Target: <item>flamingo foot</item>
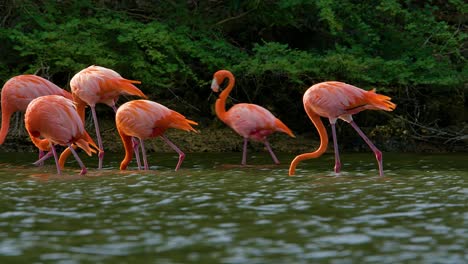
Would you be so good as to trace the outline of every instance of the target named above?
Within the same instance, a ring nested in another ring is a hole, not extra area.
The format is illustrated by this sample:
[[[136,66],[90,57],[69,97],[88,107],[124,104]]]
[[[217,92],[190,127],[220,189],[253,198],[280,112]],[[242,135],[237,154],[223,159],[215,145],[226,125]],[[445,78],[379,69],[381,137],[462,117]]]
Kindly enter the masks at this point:
[[[383,169],[383,161],[382,152],[379,150],[377,150],[373,153],[375,153],[375,156],[378,163],[379,172],[379,176],[383,177],[384,176]]]
[[[99,161],[98,165],[98,169],[102,169],[103,164],[104,152],[103,150],[100,150],[98,156]]]
[[[80,171],[80,175],[85,175],[87,173],[87,169],[85,168],[84,168]]]
[[[175,171],[179,171],[178,170],[180,167],[185,157],[185,154],[184,153],[180,153],[179,156],[179,160],[176,166]]]
[[[335,173],[340,173],[341,169],[341,162],[339,161],[338,160],[335,164],[335,165],[334,169]]]

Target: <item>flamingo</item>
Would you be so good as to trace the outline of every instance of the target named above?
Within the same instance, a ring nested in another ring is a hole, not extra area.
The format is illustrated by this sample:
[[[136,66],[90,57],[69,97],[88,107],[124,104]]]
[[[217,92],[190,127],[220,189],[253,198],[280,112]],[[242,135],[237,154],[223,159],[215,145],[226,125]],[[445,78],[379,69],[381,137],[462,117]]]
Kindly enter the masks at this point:
[[[390,101],[390,97],[376,93],[375,89],[368,91],[362,89],[346,83],[334,81],[328,81],[313,85],[306,91],[303,97],[303,102],[305,110],[307,114],[319,132],[321,142],[319,148],[314,152],[301,154],[295,157],[290,165],[289,172],[290,176],[294,175],[296,167],[301,161],[319,157],[326,151],[328,143],[328,138],[326,130],[321,120],[320,116],[328,118],[331,125],[335,157],[335,165],[334,169],[335,173],[339,173],[341,169],[341,164],[339,156],[337,139],[336,138],[336,130],[335,126],[337,119],[341,119],[350,124],[369,146],[374,153],[377,160],[380,176],[384,175],[383,170],[382,153],[361,130],[353,120],[352,115],[367,109],[372,110],[378,110],[391,111],[395,109],[396,105]]]
[[[35,98],[46,95],[52,95],[54,94],[63,96],[69,99],[73,99],[70,93],[51,82],[39,76],[25,74],[27,75],[20,75],[13,77],[6,82],[3,87],[1,93],[1,103],[2,121],[0,133],[0,144],[1,146],[4,142],[9,130],[11,116],[16,112],[25,112],[28,105]]]
[[[185,157],[184,153],[163,134],[169,128],[174,128],[183,130],[197,132],[191,125],[198,125],[194,121],[186,119],[183,115],[160,104],[149,100],[140,99],[127,102],[118,108],[115,119],[117,128],[124,145],[125,151],[125,156],[120,165],[120,170],[125,170],[132,159],[133,154],[132,151],[135,147],[131,139],[132,137],[139,138],[141,146],[145,170],[149,169],[144,146],[144,139],[154,138],[159,136],[173,149],[179,154],[179,159],[174,171],[179,169]],[[139,165],[137,169],[141,169]]]
[[[51,149],[48,153],[33,164],[39,164],[52,155],[54,156],[58,174],[62,174],[59,164],[57,154],[55,149],[55,145],[67,146],[74,156],[81,168],[80,176],[86,174],[87,170],[83,163],[72,146],[72,144],[75,144],[86,152],[90,156],[97,151],[91,148],[98,148],[85,129],[82,120],[78,114],[73,101],[64,97],[56,95],[47,95],[35,99],[31,101],[26,110],[25,117],[25,126],[32,141],[39,149],[44,150]]]
[[[77,110],[84,123],[84,116],[85,108],[88,104],[91,109],[94,124],[99,148],[99,163],[98,168],[102,170],[104,151],[97,116],[95,109],[96,103],[103,103],[113,108],[114,112],[117,111],[115,104],[119,96],[123,94],[139,96],[143,98],[147,98],[145,94],[135,86],[132,84],[138,84],[141,82],[122,78],[120,74],[110,69],[99,66],[92,65],[82,70],[73,76],[70,82],[70,85],[74,101],[77,105]],[[60,158],[60,164],[63,164],[70,153],[67,148],[62,154]]]
[[[233,105],[227,112],[225,106],[226,100],[233,88],[235,83],[235,79],[232,73],[226,70],[219,70],[214,75],[211,88],[214,92],[218,93],[220,88],[219,85],[227,78],[229,81],[226,88],[221,93],[215,104],[215,111],[218,118],[244,138],[242,159],[241,164],[246,166],[247,150],[247,146],[249,139],[257,141],[263,142],[271,156],[275,164],[280,164],[267,139],[267,136],[277,131],[285,133],[292,137],[295,137],[291,130],[280,120],[273,115],[270,111],[256,104],[241,103]]]
[[[1,92],[1,104],[2,120],[0,132],[0,146],[4,143],[9,130],[11,116],[16,112],[25,112],[29,103],[34,99],[41,96],[54,94],[63,96],[69,99],[73,99],[71,93],[59,87],[53,83],[39,76],[26,74],[24,75],[20,75],[10,78],[4,85]],[[43,150],[39,150],[39,158],[43,157]]]

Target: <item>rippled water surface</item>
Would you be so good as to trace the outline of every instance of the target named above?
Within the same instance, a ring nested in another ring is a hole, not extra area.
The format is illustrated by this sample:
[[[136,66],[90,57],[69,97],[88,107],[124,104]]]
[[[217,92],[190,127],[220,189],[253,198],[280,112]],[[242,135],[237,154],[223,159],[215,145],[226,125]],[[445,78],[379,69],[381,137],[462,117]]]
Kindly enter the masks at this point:
[[[171,154],[150,154],[151,172],[141,172],[132,167],[126,172],[117,171],[120,155],[105,155],[105,170],[98,171],[96,158],[83,159],[90,169],[87,176],[79,176],[77,163],[69,163],[63,176],[55,175],[55,168],[50,159],[42,169],[31,165],[36,156],[32,154],[9,153],[0,155],[0,263],[94,263],[98,262],[171,263],[468,263],[468,154],[434,155],[384,154],[385,177],[378,177],[374,159],[370,153],[344,155],[342,159],[344,172],[339,176],[332,174],[333,156],[329,155],[299,164],[296,177],[287,177],[287,171],[292,155],[278,155],[283,165],[273,166],[266,153],[257,153],[247,159],[251,166],[241,167],[236,165],[240,160],[240,153],[224,154],[188,153],[180,171],[173,172],[177,157]]]

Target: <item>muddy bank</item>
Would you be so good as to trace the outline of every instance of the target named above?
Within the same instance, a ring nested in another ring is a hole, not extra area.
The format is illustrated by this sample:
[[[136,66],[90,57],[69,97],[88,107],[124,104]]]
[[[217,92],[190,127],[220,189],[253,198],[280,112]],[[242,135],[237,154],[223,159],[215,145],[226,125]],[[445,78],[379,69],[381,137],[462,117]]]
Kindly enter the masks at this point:
[[[192,133],[171,129],[166,132],[166,136],[177,145],[185,152],[238,152],[242,151],[243,139],[229,128],[224,126],[215,128],[198,126],[198,133]],[[296,135],[296,138],[292,138],[282,133],[275,133],[269,137],[269,141],[272,147],[275,152],[293,153],[300,153],[313,151],[319,146],[320,142],[316,131],[313,130],[306,134]],[[432,144],[425,142],[404,142],[400,140],[391,138],[379,139],[371,138],[375,143],[378,148],[385,152],[449,152],[458,151],[462,152],[467,151],[466,146],[450,147],[442,144]],[[6,139],[4,144],[0,146],[0,152],[36,152],[37,150],[30,141],[26,132],[23,127],[23,130],[19,129],[10,132]],[[121,140],[113,124],[109,122],[101,124],[101,128],[103,140],[106,152],[122,152],[123,148]],[[368,152],[370,151],[366,144],[357,136],[349,137],[339,135],[339,139],[340,149],[347,152]],[[173,152],[161,139],[145,140],[145,146],[148,152]],[[249,147],[249,151],[265,151],[264,144],[257,142],[250,142]],[[91,136],[95,139],[94,127],[86,127]],[[328,148],[328,152],[332,152],[333,148],[331,140],[331,135]]]

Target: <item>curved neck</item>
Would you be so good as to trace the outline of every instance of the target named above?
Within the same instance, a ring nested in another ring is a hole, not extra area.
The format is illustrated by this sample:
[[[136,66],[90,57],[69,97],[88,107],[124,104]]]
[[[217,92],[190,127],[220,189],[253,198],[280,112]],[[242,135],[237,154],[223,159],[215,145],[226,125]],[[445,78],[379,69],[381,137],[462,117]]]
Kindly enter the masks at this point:
[[[313,152],[301,154],[295,157],[293,161],[291,162],[289,170],[289,176],[295,175],[295,168],[301,161],[309,159],[316,158],[320,157],[326,150],[328,145],[328,135],[319,115],[318,115],[306,106],[306,110],[307,114],[317,129],[319,133],[320,139],[320,145],[318,149]]]
[[[6,137],[8,133],[9,129],[9,125],[10,121],[11,113],[5,109],[2,109],[2,119],[0,133],[0,145],[3,144]]]
[[[31,140],[36,147],[40,150],[45,151],[50,151],[50,144],[49,140],[45,139],[43,139],[30,135]]]
[[[220,81],[219,85],[220,84],[224,81],[224,79],[228,78],[228,84],[226,87],[221,93],[216,101],[215,106],[215,111],[218,117],[219,118],[224,121],[225,120],[226,110],[226,106],[225,108],[227,98],[232,90],[234,86],[235,82],[235,79],[231,72],[226,71],[222,71],[219,79]]]
[[[125,156],[120,165],[120,170],[125,170],[132,159],[133,157],[133,146],[131,136],[129,136],[119,131],[120,136],[124,145],[125,152]]]
[[[73,100],[78,114],[83,122],[84,125],[85,121],[85,109],[87,106],[88,105],[77,96],[74,93],[73,95]]]

